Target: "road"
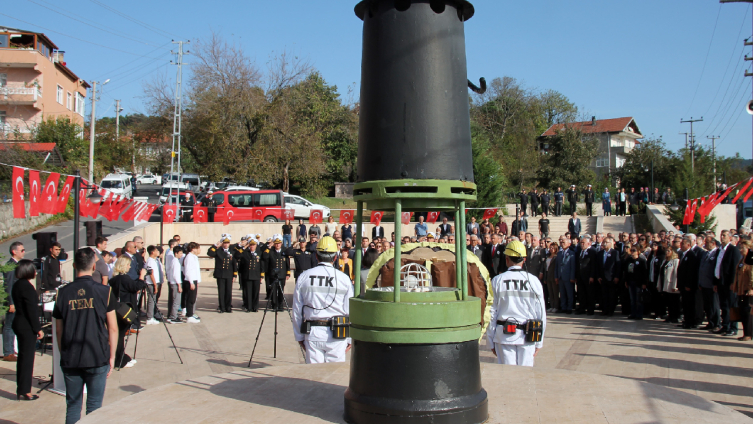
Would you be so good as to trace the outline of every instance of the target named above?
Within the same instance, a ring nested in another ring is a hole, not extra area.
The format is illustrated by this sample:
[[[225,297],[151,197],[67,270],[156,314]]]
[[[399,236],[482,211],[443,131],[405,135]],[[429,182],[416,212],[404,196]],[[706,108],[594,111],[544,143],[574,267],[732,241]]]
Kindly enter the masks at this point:
[[[97,219],[86,218],[82,218],[79,230],[80,240],[80,245],[84,246],[86,242],[86,229],[83,223],[88,221],[101,220],[103,233],[104,237],[115,234],[123,230],[134,226],[133,220],[127,222],[120,220],[111,222],[99,216]],[[37,231],[48,232],[57,232],[57,240],[67,252],[72,252],[73,248],[73,220],[69,220],[58,224],[47,227]],[[4,263],[9,257],[9,245],[15,241],[21,241],[24,245],[27,259],[33,259],[37,257],[36,241],[32,239],[32,233],[10,239],[0,244],[0,254]],[[147,196],[149,203],[158,203],[158,198],[157,192],[162,186],[155,185],[139,185],[136,196]],[[160,217],[156,211],[149,220],[152,221],[159,221]],[[110,250],[123,246],[109,246]]]

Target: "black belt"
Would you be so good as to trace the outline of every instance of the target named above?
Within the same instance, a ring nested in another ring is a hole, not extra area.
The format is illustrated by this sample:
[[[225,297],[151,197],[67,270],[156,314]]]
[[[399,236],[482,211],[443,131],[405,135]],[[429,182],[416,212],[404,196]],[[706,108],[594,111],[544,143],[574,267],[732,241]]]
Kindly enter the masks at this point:
[[[506,321],[496,320],[497,325],[501,325],[504,326],[508,325],[508,322]],[[517,329],[525,330],[526,328],[526,324],[517,324]]]
[[[307,322],[311,323],[311,326],[327,326],[325,327],[331,326],[331,320],[309,320],[305,322]]]

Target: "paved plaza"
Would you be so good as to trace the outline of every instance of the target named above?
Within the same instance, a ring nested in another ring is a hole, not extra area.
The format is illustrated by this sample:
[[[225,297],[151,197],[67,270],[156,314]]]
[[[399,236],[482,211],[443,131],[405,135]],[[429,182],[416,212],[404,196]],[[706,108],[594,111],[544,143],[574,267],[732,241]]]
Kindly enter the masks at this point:
[[[492,414],[491,422],[586,422],[715,422],[753,422],[742,414],[729,412],[729,407],[753,418],[753,344],[716,336],[700,330],[681,330],[674,324],[645,320],[641,322],[629,321],[617,316],[603,319],[579,315],[550,315],[544,347],[537,357],[535,370],[505,370],[511,367],[492,365],[494,359],[483,341],[482,350],[484,385],[490,392],[490,411],[504,409],[500,390],[532,394],[545,414]],[[163,422],[162,417],[183,422],[268,422],[253,416],[253,410],[242,412],[214,408],[199,398],[182,414],[180,387],[196,386],[209,387],[220,381],[229,381],[220,393],[238,389],[231,380],[242,380],[256,388],[253,378],[267,375],[277,378],[264,389],[264,396],[280,399],[266,405],[283,417],[294,412],[299,419],[309,414],[321,422],[339,422],[324,402],[304,407],[297,405],[294,399],[285,400],[292,386],[313,384],[301,378],[301,367],[290,367],[303,362],[287,313],[279,313],[277,358],[273,358],[274,313],[267,315],[251,369],[246,369],[263,313],[216,314],[216,287],[212,281],[201,284],[197,314],[203,319],[201,324],[170,325],[169,329],[184,361],[181,366],[163,325],[147,326],[139,336],[136,367],[113,372],[108,382],[102,415],[116,408],[122,416],[114,422]],[[62,423],[66,404],[63,397],[44,390],[35,402],[15,402],[15,363],[0,362],[0,422],[33,423]],[[345,391],[348,365],[307,371],[330,383],[326,386],[331,393]],[[51,356],[37,353],[34,377],[47,378],[51,371]],[[210,414],[187,413],[201,404]],[[127,399],[134,394],[181,381],[154,391]],[[157,401],[163,395],[170,399],[174,390],[173,402]],[[586,398],[572,396],[575,391],[588,394]],[[135,340],[132,335],[128,350],[132,354]],[[235,304],[240,305],[240,292],[236,289]],[[683,415],[695,409],[698,415],[690,417]],[[719,406],[680,392],[716,402]],[[292,293],[292,286],[288,284],[285,292]],[[117,408],[107,407],[123,400]],[[98,422],[94,414],[88,422]],[[132,413],[134,420],[126,419]]]

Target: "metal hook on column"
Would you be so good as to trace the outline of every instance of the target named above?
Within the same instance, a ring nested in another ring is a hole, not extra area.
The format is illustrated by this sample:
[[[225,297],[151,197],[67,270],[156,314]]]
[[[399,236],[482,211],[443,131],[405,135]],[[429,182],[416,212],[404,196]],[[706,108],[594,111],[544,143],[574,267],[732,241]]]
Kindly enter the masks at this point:
[[[481,77],[479,80],[480,84],[480,88],[474,84],[474,83],[469,80],[467,80],[468,87],[474,92],[478,94],[484,94],[487,88],[485,77]]]

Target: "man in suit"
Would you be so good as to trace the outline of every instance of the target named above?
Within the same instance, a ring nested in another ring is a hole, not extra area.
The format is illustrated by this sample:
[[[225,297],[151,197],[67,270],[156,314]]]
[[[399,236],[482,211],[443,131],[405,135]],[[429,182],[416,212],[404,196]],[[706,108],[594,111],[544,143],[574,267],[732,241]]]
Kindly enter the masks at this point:
[[[592,189],[592,185],[588,184],[586,190],[583,192],[586,205],[587,216],[593,216],[593,205],[595,197],[594,191]]]
[[[543,271],[544,262],[548,252],[546,248],[542,246],[538,236],[531,236],[531,244],[530,248],[527,248],[527,271],[541,280],[541,275]]]
[[[571,214],[576,212],[576,209],[577,203],[579,199],[578,193],[575,185],[571,185],[570,189],[566,192],[570,208],[570,212]]]
[[[492,278],[500,273],[500,267],[504,262],[504,247],[501,243],[501,238],[499,234],[492,234],[492,243],[485,250],[484,261],[483,261],[488,271],[491,279]]]
[[[589,315],[594,315],[594,311],[596,295],[595,279],[596,257],[596,252],[591,247],[591,236],[585,235],[580,242],[580,248],[577,253],[576,266],[576,280],[577,288],[578,308],[575,313],[580,314],[586,313]]]
[[[443,237],[448,236],[453,233],[452,232],[452,226],[448,223],[448,219],[445,217],[439,227],[440,227],[441,233],[440,237]]]
[[[621,267],[620,254],[617,250],[613,248],[614,242],[613,238],[607,238],[603,243],[602,249],[600,249],[596,257],[596,278],[601,287],[602,298],[601,303],[602,315],[609,316],[613,315],[615,308],[615,301],[616,297],[615,290],[618,285]]]
[[[693,241],[687,236],[682,239],[681,246],[682,255],[677,272],[678,288],[680,291],[684,317],[682,328],[689,329],[696,327],[695,300],[699,285],[698,272],[699,265],[698,258],[692,249]]]
[[[549,207],[550,207],[551,196],[548,193],[546,189],[544,189],[542,193],[539,197],[541,203],[542,211],[548,214],[550,213]]]
[[[695,271],[697,276],[700,271],[701,261],[705,256],[707,252],[703,248],[705,245],[704,240],[704,236],[697,237],[696,234],[688,234],[692,243],[691,249],[696,256],[696,262],[697,268]],[[703,303],[703,295],[699,281],[699,286],[696,292],[695,307],[695,325],[699,326],[703,323],[705,315]]]
[[[377,238],[381,238],[385,237],[385,231],[383,226],[381,226],[381,222],[377,222],[377,223],[372,229],[372,240],[377,240]]]
[[[536,217],[538,213],[538,209],[540,201],[540,197],[537,191],[537,189],[534,189],[529,195],[531,206],[532,212],[532,216]]]
[[[217,281],[218,291],[218,313],[232,313],[232,288],[237,272],[237,259],[233,257],[233,253],[230,249],[231,236],[228,234],[223,234],[220,240],[208,249],[207,255],[215,260],[213,276]]]
[[[136,244],[132,241],[128,241],[124,247],[123,250],[128,257],[131,258],[131,265],[129,270],[127,274],[131,279],[135,281],[139,279],[139,273],[143,266],[140,267],[138,257],[140,256],[136,249]]]
[[[482,260],[483,252],[481,246],[480,248],[480,243],[479,239],[477,235],[471,235],[470,238],[470,245],[468,246],[468,250],[472,252],[474,254],[481,260]]]
[[[16,280],[15,275],[15,268],[20,261],[25,257],[25,250],[24,245],[20,242],[16,241],[11,244],[9,250],[11,257],[5,265],[12,265],[14,268],[8,271],[4,274],[4,286],[7,296],[5,300],[5,306],[9,308],[5,315],[2,332],[3,334],[3,361],[16,362],[17,358],[15,351],[15,334],[12,328],[12,324],[14,319],[16,310],[11,294],[13,286]]]
[[[559,285],[561,304],[560,311],[572,315],[574,307],[574,287],[576,275],[576,255],[570,248],[571,241],[564,236],[560,236],[559,241],[561,250],[557,253],[555,268],[555,282]]]
[[[525,215],[527,214],[527,204],[528,206],[529,197],[524,188],[518,195],[520,202],[520,206],[522,214]]]
[[[94,250],[97,258],[95,270],[92,276],[93,280],[104,285],[108,285],[109,275],[109,268],[105,260],[102,255],[107,249],[107,243],[108,239],[100,236],[95,239],[95,244],[96,248]],[[170,241],[175,242],[172,238]]]
[[[571,234],[571,238],[578,238],[580,233],[582,229],[581,220],[577,216],[577,212],[572,212],[571,218],[568,222],[568,230]]]
[[[718,294],[721,310],[722,323],[721,328],[717,333],[726,336],[734,336],[738,334],[737,322],[730,322],[730,309],[736,305],[736,294],[730,288],[735,280],[737,267],[742,257],[738,248],[730,243],[731,239],[731,233],[727,230],[723,230],[720,236],[721,245],[717,258],[715,272],[715,286]]]

